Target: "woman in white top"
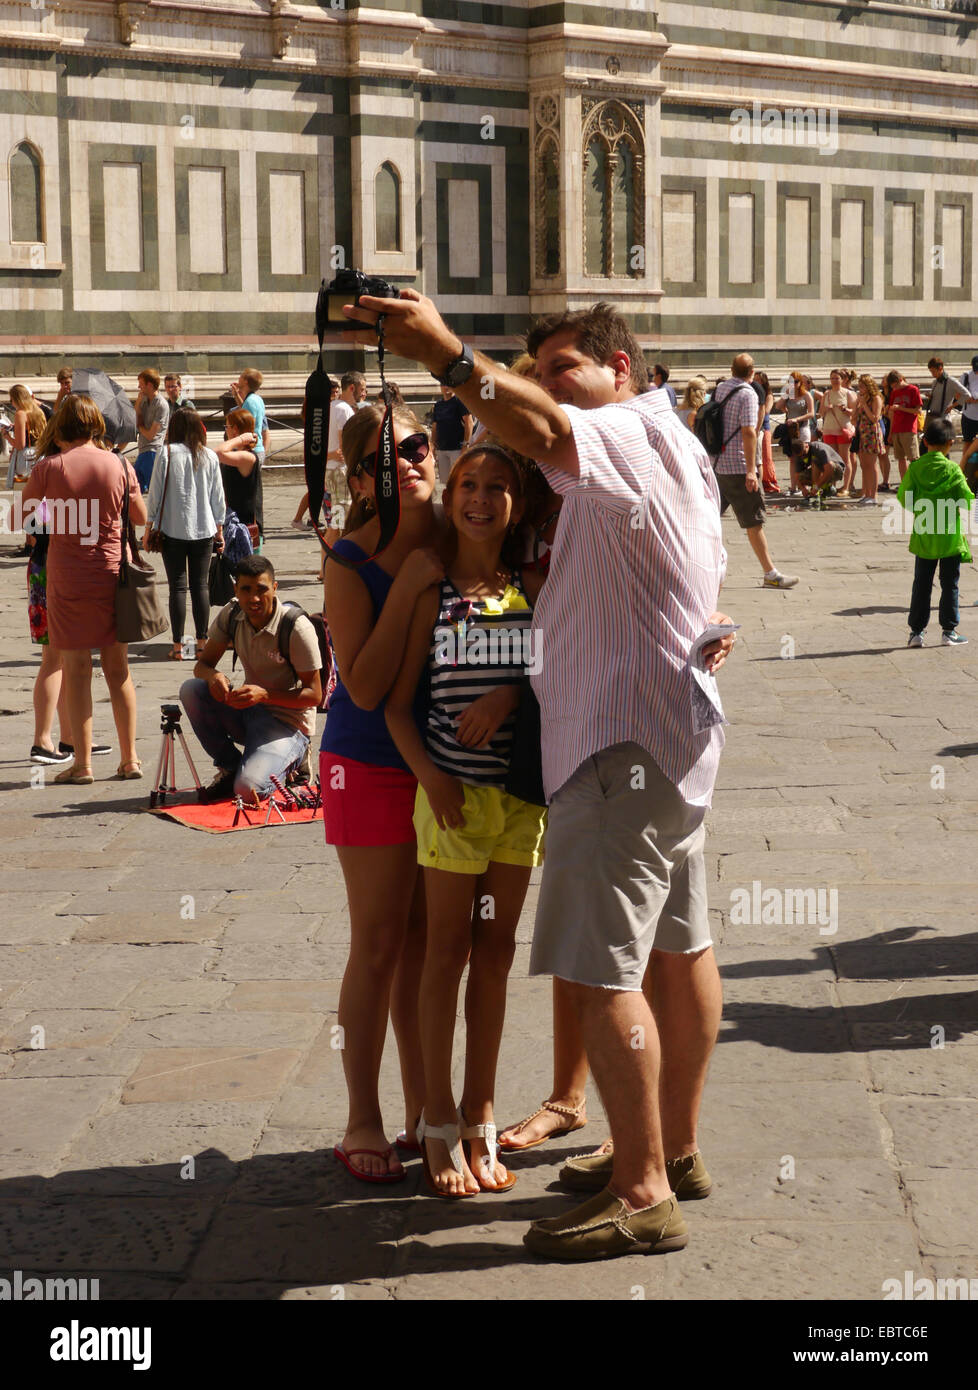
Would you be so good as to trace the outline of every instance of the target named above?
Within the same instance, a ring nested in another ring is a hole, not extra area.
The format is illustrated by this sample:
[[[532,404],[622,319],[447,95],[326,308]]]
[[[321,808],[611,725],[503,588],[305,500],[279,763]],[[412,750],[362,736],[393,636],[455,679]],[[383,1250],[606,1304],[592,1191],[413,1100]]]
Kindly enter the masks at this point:
[[[850,457],[850,441],[854,432],[851,421],[857,394],[845,387],[842,370],[834,369],[830,375],[830,388],[823,395],[817,412],[822,421],[822,434],[823,442],[838,452],[843,461],[845,471],[839,496],[849,496],[854,464]]]
[[[161,531],[160,547],[169,585],[169,609],[173,640],[170,659],[182,660],[188,576],[198,656],[206,643],[210,608],[208,586],[210,558],[215,541],[219,551],[223,546],[223,523],[225,515],[225,497],[217,455],[207,447],[205,426],[196,411],[186,407],[175,410],[169,420],[166,445],[156,457],[147,501],[148,519],[145,546],[150,527]]]

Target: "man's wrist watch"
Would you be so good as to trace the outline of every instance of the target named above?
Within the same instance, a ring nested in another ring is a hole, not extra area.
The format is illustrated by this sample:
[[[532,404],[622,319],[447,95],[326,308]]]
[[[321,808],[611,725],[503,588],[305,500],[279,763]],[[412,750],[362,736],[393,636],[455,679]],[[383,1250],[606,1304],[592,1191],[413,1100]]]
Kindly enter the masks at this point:
[[[440,384],[452,388],[463,385],[469,378],[474,370],[474,357],[472,349],[464,344],[461,355],[451,360],[447,365],[442,374],[432,373]]]

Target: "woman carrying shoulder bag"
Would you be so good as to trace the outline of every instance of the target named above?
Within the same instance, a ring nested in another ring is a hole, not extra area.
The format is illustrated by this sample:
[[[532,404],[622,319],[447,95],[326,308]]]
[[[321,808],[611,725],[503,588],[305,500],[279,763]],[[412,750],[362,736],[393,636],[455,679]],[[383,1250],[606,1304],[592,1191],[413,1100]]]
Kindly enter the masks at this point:
[[[34,463],[35,453],[34,446],[44,429],[46,422],[43,413],[31,394],[23,385],[16,384],[10,388],[10,402],[14,412],[12,426],[3,428],[3,434],[11,448],[6,485],[8,491],[12,489],[15,479],[26,479]]]
[[[130,519],[141,524],[147,518],[135,471],[104,445],[105,421],[93,401],[83,395],[68,395],[38,441],[40,455],[52,441],[56,452],[38,459],[23,490],[23,501],[47,499],[52,517],[46,576],[49,643],[61,659],[67,713],[74,746],[74,762],[55,777],[56,783],[92,783],[92,648],[99,649],[102,672],[108,685],[121,756],[116,776],[124,780],[142,775],[135,749],[136,697],[128,666],[127,645],[116,634],[116,598],[122,554],[122,511],[127,488]]]
[[[208,584],[210,559],[215,540],[219,551],[223,546],[225,499],[217,455],[206,446],[206,431],[202,420],[195,410],[185,407],[175,410],[169,420],[166,445],[156,458],[147,501],[149,521],[143,539],[144,548],[161,552],[169,586],[169,610],[173,642],[170,659],[182,660],[188,577],[195,631],[197,657],[206,645],[210,606]]]

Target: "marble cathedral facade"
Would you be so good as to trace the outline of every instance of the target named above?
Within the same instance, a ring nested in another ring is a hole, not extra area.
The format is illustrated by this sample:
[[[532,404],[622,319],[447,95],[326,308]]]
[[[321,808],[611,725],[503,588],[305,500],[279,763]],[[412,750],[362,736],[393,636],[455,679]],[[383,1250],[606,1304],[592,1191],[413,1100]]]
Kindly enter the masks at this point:
[[[973,240],[978,174],[978,3],[974,0],[652,0],[480,3],[456,0],[203,0],[0,0],[0,375],[45,374],[60,360],[137,358],[208,373],[254,358],[269,372],[306,369],[315,288],[344,263],[429,293],[463,336],[490,351],[512,352],[532,315],[609,298],[628,313],[647,351],[690,366],[711,364],[745,345],[800,366],[843,355],[854,361],[900,363],[940,349],[953,362],[970,358],[978,289]]]

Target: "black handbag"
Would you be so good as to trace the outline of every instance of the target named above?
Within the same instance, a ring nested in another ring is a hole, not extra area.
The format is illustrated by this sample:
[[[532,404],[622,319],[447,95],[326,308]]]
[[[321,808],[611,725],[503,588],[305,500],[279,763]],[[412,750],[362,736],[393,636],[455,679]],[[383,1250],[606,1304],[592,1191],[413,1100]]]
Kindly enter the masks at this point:
[[[516,715],[509,769],[504,784],[504,790],[509,794],[534,805],[546,806],[542,774],[541,731],[540,709],[528,678],[524,678],[521,687],[521,699]]]
[[[209,566],[208,585],[209,600],[212,607],[222,607],[231,601],[234,596],[235,576],[234,569],[226,558],[223,552],[214,552],[211,557]]]

